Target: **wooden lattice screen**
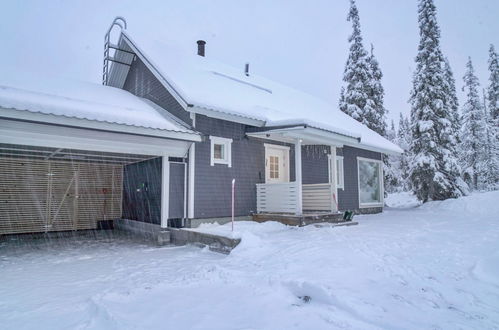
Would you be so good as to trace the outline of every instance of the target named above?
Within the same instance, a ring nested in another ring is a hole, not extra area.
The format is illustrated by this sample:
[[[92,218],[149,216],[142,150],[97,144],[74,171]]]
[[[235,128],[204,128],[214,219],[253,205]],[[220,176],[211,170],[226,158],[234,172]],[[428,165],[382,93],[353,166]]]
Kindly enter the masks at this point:
[[[122,183],[123,166],[119,165],[18,159],[12,158],[0,158],[0,234],[5,234],[93,229],[97,228],[97,222],[101,220],[111,220],[121,217]]]

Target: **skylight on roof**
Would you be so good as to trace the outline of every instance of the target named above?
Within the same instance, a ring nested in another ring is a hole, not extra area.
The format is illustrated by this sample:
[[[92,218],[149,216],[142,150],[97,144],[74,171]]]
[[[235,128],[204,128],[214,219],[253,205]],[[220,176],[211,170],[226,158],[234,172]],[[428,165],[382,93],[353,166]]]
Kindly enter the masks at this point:
[[[272,90],[269,89],[264,87],[241,80],[224,74],[214,71],[212,71],[213,74],[229,79],[237,82],[243,84],[247,85],[252,87],[266,92],[272,94]]]

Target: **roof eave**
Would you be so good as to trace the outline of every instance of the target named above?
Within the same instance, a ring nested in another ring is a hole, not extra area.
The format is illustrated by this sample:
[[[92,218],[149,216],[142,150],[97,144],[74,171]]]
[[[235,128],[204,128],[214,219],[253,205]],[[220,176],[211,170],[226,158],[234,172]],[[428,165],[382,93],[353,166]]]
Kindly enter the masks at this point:
[[[99,130],[132,134],[146,136],[156,137],[195,142],[202,142],[202,137],[199,133],[192,131],[185,132],[181,131],[168,130],[151,128],[115,123],[70,117],[25,110],[20,110],[0,107],[1,113],[0,118],[26,121],[65,126]]]
[[[198,105],[189,104],[187,111],[192,113],[205,115],[209,117],[218,119],[231,121],[248,125],[259,127],[265,126],[265,121],[259,119],[246,116],[229,111],[214,109],[209,107]]]

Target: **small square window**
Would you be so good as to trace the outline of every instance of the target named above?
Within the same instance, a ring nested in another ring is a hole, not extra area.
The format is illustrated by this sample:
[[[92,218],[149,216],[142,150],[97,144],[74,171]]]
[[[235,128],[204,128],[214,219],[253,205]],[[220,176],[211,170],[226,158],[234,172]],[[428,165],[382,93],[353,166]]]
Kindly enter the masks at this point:
[[[211,166],[214,166],[216,164],[221,164],[228,165],[228,167],[231,167],[231,149],[232,139],[210,136],[211,146]]]

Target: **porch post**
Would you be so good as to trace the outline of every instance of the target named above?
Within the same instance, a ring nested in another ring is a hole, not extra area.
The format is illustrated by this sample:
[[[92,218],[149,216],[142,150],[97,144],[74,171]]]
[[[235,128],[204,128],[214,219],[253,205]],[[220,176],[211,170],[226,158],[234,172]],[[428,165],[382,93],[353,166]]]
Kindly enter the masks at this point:
[[[169,207],[169,191],[170,165],[169,161],[168,156],[162,156],[162,165],[161,188],[161,227],[165,229],[168,225]]]
[[[336,146],[331,145],[330,148],[331,152],[330,157],[331,164],[330,165],[330,173],[331,181],[330,179],[331,189],[331,212],[336,212],[338,211],[337,202],[338,204],[337,181],[337,174],[338,168],[337,170],[336,153]],[[336,202],[334,199],[332,198],[336,198]]]
[[[303,197],[302,192],[302,142],[299,138],[295,143],[295,180],[297,187],[297,197],[296,208],[295,215],[302,215],[302,201]]]

